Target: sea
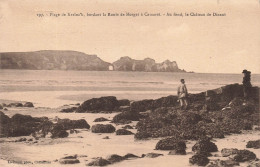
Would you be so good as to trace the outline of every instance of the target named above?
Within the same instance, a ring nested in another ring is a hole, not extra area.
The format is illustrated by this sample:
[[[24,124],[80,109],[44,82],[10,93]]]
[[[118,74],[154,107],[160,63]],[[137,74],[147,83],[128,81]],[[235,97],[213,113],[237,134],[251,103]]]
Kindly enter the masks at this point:
[[[242,74],[224,74],[202,73],[183,73],[161,72],[131,72],[109,71],[71,71],[49,70],[0,70],[0,100],[29,101],[34,103],[35,107],[46,107],[55,108],[64,105],[80,103],[91,98],[95,98],[103,96],[115,96],[119,99],[139,100],[146,99],[154,99],[166,96],[177,94],[177,88],[180,83],[180,79],[185,79],[185,80],[189,93],[196,93],[221,87],[225,85],[237,83],[241,84],[243,76]],[[260,74],[252,74],[251,81],[253,86],[260,86]]]

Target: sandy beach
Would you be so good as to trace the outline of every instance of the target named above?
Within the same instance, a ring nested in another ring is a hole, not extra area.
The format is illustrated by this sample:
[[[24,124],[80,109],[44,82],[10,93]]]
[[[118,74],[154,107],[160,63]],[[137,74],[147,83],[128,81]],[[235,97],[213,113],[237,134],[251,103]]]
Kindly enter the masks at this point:
[[[193,166],[189,163],[189,159],[192,155],[192,146],[196,143],[193,141],[187,140],[187,155],[168,155],[168,151],[155,150],[155,144],[162,138],[157,138],[145,140],[135,140],[133,135],[127,135],[119,136],[114,133],[93,133],[89,130],[85,129],[78,129],[78,133],[71,134],[66,138],[51,139],[49,136],[40,139],[36,141],[32,136],[24,136],[28,141],[14,142],[22,137],[17,137],[1,138],[1,156],[0,165],[4,167],[29,166],[65,166],[57,161],[62,157],[76,154],[80,162],[77,164],[73,164],[73,166],[84,166],[99,156],[105,158],[112,154],[117,154],[122,156],[128,153],[131,153],[141,157],[142,154],[153,153],[159,153],[164,155],[156,158],[147,158],[147,157],[129,160],[127,160],[109,165],[112,166],[123,166],[136,167],[141,166],[152,167],[162,166],[166,167],[174,166],[178,167],[189,166]],[[60,113],[60,110],[64,108],[68,108],[68,106],[64,106],[57,108],[46,108],[42,107],[34,108],[24,108],[20,107],[16,108],[8,108],[8,111],[3,111],[7,116],[11,117],[17,113],[26,115],[30,115],[34,117],[47,117],[51,120],[68,118],[72,120],[85,119],[91,126],[95,124],[94,120],[97,118],[103,117],[111,120],[117,113],[106,114],[104,113],[98,113],[94,114],[90,113]],[[250,140],[255,140],[259,139],[260,131],[251,130],[249,131],[245,131],[241,134],[236,134],[227,136],[223,139],[215,139],[212,141],[217,145],[219,152],[214,152],[210,160],[219,159],[229,159],[226,157],[221,157],[220,149],[229,148],[246,149],[246,143]],[[257,155],[260,155],[260,149],[249,149]],[[137,121],[134,121],[128,125],[135,127],[137,122]],[[119,130],[123,125],[119,125],[112,123]],[[248,162],[244,163],[240,163],[240,166],[248,166]],[[99,122],[105,125],[111,121]],[[130,129],[133,133],[137,133],[136,129]],[[2,100],[1,103],[6,102],[11,102],[13,101]],[[109,139],[102,139],[108,135]]]

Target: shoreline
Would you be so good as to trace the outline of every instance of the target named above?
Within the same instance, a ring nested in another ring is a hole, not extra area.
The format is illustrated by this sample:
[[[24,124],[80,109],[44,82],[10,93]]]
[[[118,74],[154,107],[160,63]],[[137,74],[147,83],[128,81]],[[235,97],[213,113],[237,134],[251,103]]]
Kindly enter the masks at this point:
[[[140,166],[151,167],[160,166],[171,167],[174,160],[176,167],[192,166],[188,161],[195,155],[192,146],[198,141],[195,139],[184,139],[187,146],[186,155],[168,155],[169,151],[165,150],[155,150],[156,143],[167,138],[163,133],[157,137],[154,137],[154,132],[148,129],[144,131],[152,136],[148,137],[142,136],[145,120],[148,120],[149,124],[153,125],[151,118],[153,118],[157,125],[159,126],[161,122],[161,118],[165,114],[175,115],[184,121],[183,127],[187,123],[193,126],[202,123],[200,120],[196,121],[197,116],[208,116],[223,111],[205,111],[202,107],[202,111],[192,111],[200,105],[205,106],[204,100],[201,105],[201,98],[208,94],[222,97],[223,95],[233,100],[233,94],[226,95],[225,91],[231,90],[237,93],[236,89],[240,89],[239,85],[230,85],[223,88],[215,90],[211,90],[197,94],[192,94],[190,97],[192,101],[191,111],[185,112],[181,111],[176,107],[177,103],[175,96],[168,96],[153,100],[142,100],[133,102],[116,100],[112,97],[104,97],[103,106],[97,105],[94,113],[87,112],[89,109],[81,107],[90,107],[96,103],[98,104],[102,98],[92,99],[86,101],[78,106],[74,104],[69,104],[54,108],[42,107],[29,108],[27,107],[9,107],[7,111],[2,110],[10,119],[17,114],[28,115],[39,118],[45,117],[55,125],[57,121],[65,119],[74,120],[84,119],[92,129],[74,129],[76,133],[68,129],[69,137],[52,139],[49,134],[45,137],[37,139],[31,135],[27,136],[9,137],[0,138],[1,156],[0,164],[4,166],[20,166],[25,164],[19,164],[19,162],[26,163],[37,167],[43,165],[48,166],[63,166],[60,162],[62,157],[67,156],[71,156],[77,154],[77,159],[81,162],[73,166],[78,167],[85,166],[97,157],[101,157],[105,158],[112,154],[116,154],[122,156],[130,153],[142,157],[142,153],[146,155],[150,153],[164,154],[156,158],[150,158],[146,157],[128,160],[108,165],[112,167],[121,166],[131,166],[136,167]],[[213,152],[209,159],[213,163],[216,159],[220,159],[224,161],[229,157],[222,157],[220,151],[224,148],[229,148],[246,149],[258,155],[260,154],[260,149],[246,148],[246,142],[253,140],[257,140],[260,134],[260,130],[242,130],[242,134],[236,134],[226,135],[221,139],[213,137],[211,141],[217,145],[218,152]],[[135,135],[117,135],[114,133],[93,133],[92,127],[97,124],[111,124],[117,130],[121,129],[126,125],[132,126],[135,129],[127,129]],[[113,122],[115,117],[128,112],[137,112],[144,116],[138,121]],[[123,103],[131,106],[131,111],[129,111],[129,106],[121,108],[115,106]],[[100,117],[110,120],[102,122],[93,122]],[[239,166],[248,166],[252,161],[241,162]],[[107,109],[106,106],[114,107],[110,109],[118,112],[108,111],[103,113],[102,110]],[[85,111],[77,114],[72,107],[84,109],[76,111]],[[4,101],[13,103],[18,101],[0,100],[0,104]],[[66,113],[60,112],[64,109],[72,109]],[[138,133],[140,134],[142,140],[136,138]],[[222,94],[213,94],[220,91]],[[166,123],[165,127],[169,129]],[[227,113],[232,111],[226,110]],[[195,124],[191,122],[195,120]],[[157,132],[161,132],[159,128]],[[220,105],[225,105],[219,102]],[[211,125],[211,123],[204,125]],[[9,152],[4,150],[11,150]],[[214,115],[212,118],[216,118]]]

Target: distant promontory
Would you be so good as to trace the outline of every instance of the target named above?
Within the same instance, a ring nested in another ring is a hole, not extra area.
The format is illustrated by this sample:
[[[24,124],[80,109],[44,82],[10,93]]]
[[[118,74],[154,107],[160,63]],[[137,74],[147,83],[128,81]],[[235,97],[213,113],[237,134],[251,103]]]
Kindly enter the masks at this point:
[[[179,69],[176,62],[167,60],[161,63],[156,63],[154,59],[148,58],[143,59],[145,60],[136,60],[129,57],[122,57],[118,60],[112,63],[105,62],[96,55],[90,55],[80,52],[75,51],[71,51],[43,50],[44,51],[26,52],[8,52],[0,53],[0,69],[16,69],[39,70],[71,70],[94,71],[134,71],[157,72],[187,72],[184,70]]]

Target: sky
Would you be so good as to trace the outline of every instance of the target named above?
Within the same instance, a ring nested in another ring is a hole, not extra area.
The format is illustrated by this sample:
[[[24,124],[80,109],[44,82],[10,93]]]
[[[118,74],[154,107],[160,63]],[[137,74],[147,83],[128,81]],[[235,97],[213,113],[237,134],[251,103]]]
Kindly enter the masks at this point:
[[[241,73],[243,69],[247,69],[255,73],[260,73],[260,5],[259,0],[174,0],[168,1],[143,0],[141,1],[133,0],[113,0],[109,1],[95,0],[47,0],[43,1],[37,0],[0,0],[0,52],[18,52],[44,50],[73,50],[83,52],[87,54],[95,54],[103,60],[111,63],[124,56],[128,56],[132,58],[141,60],[148,57],[155,59],[158,62],[162,62],[167,59],[171,61],[176,61],[179,67],[188,71],[193,71],[203,73]],[[62,17],[48,16],[51,12],[54,14],[81,13],[85,14],[90,13],[140,13],[161,13],[161,17],[151,16],[112,16],[100,17],[90,16],[86,17],[66,16]],[[162,16],[166,13],[201,13],[225,13],[227,16]],[[38,17],[37,14],[44,14],[44,17]]]

